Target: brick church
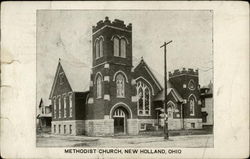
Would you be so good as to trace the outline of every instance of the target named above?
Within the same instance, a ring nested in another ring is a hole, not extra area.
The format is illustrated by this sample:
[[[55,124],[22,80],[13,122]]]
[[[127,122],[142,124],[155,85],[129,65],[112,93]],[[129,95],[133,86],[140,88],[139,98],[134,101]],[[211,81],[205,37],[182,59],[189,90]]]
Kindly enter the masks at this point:
[[[158,81],[163,80],[163,77],[156,77],[145,60],[141,59],[137,65],[133,66],[132,41],[132,24],[125,25],[124,21],[115,19],[112,23],[107,16],[104,21],[99,21],[92,29],[92,45],[93,51],[92,68],[88,69],[80,64],[67,61],[63,59],[59,60],[50,95],[50,99],[53,107],[52,112],[52,123],[51,129],[53,134],[62,134],[100,136],[100,135],[109,136],[120,134],[136,135],[141,131],[156,130],[162,126],[163,122],[159,115],[160,111],[163,107],[164,95],[163,83]],[[199,96],[199,85],[198,70],[188,69],[183,69],[169,72],[167,95],[168,100],[166,110],[168,114],[169,129],[201,129],[202,125],[201,108]]]

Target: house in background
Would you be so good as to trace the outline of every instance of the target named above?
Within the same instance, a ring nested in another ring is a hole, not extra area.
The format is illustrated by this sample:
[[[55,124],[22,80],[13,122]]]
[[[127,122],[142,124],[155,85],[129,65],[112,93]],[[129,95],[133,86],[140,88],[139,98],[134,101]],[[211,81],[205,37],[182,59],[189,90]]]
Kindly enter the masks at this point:
[[[40,102],[39,102],[37,120],[38,118],[38,128],[50,128],[51,126],[52,112],[51,114],[52,107],[49,100],[48,100],[41,98]]]
[[[213,85],[211,81],[210,82],[207,86],[203,86],[200,90],[200,95],[202,107],[202,120],[203,128],[206,129],[213,130],[214,120],[213,121],[214,116],[213,109]]]

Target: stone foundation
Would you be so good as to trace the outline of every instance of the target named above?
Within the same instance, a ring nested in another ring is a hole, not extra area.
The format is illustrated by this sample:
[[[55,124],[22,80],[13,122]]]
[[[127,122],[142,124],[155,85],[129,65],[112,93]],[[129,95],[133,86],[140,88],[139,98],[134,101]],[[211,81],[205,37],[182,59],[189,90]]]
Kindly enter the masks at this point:
[[[84,131],[83,132],[84,128],[84,121],[82,120],[68,120],[66,121],[52,121],[51,130],[52,134],[70,135],[82,135]]]
[[[106,119],[92,120],[79,120],[57,121],[52,121],[51,130],[52,134],[69,135],[78,135],[99,136],[113,136],[114,134],[114,119],[104,118]],[[154,126],[158,123],[156,119],[127,119],[127,126],[126,130],[128,135],[138,135],[138,134],[141,129],[141,124],[146,124],[146,126],[144,130],[146,130],[147,124]],[[184,129],[202,129],[202,119],[184,119]],[[169,119],[168,124],[168,125],[169,130],[175,130],[182,129],[182,123],[183,123],[182,119]],[[161,125],[163,124],[162,122]]]
[[[184,119],[184,129],[202,129],[202,119],[198,118],[199,119],[195,118],[197,119],[193,118],[195,119]]]
[[[127,133],[130,135],[136,135],[140,132],[139,131],[138,119],[127,119]]]
[[[168,122],[168,129],[171,130],[178,130],[182,129],[182,124],[183,126],[182,121],[182,119],[169,119]]]
[[[90,136],[113,136],[114,134],[114,120],[112,119],[102,119],[100,120],[85,120],[85,127],[84,134]]]
[[[149,124],[153,126],[155,126],[157,123],[157,119],[138,119],[138,125],[139,129],[137,130],[143,131],[147,129],[147,125]],[[146,124],[146,125],[145,129],[141,129],[141,124]]]

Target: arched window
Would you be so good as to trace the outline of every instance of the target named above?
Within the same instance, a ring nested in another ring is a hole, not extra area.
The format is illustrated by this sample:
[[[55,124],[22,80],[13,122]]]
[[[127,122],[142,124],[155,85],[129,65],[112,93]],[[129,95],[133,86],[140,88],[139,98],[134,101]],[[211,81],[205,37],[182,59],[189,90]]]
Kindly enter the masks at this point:
[[[54,102],[53,104],[54,112],[54,118],[56,118],[56,111],[57,113],[56,109],[56,105],[57,107],[56,102],[56,97],[53,98]]]
[[[59,108],[59,118],[61,118],[61,96],[58,96],[58,100]]]
[[[98,38],[95,40],[95,55],[96,59],[102,57],[103,55],[103,42],[104,40],[102,36]]]
[[[167,104],[167,108],[168,118],[173,118],[173,114],[175,110],[175,106],[173,102],[168,102]]]
[[[64,117],[65,119],[67,115],[66,112],[67,103],[66,100],[66,95],[64,95],[63,98],[64,112]]]
[[[103,55],[103,39],[101,38],[99,42],[100,51],[99,49],[100,53],[100,57],[104,56]]]
[[[102,96],[102,79],[100,75],[99,74],[96,81],[97,89],[97,98],[101,98]]]
[[[138,111],[138,115],[150,115],[151,109],[151,92],[147,85],[140,81],[137,84],[137,88],[136,86],[137,91],[137,95],[138,99],[137,103]]]
[[[121,39],[121,55],[120,56],[125,58],[126,56],[126,43],[125,39]]]
[[[99,41],[97,39],[95,45],[96,58],[99,58],[100,57],[99,48]]]
[[[123,75],[119,74],[116,76],[116,85],[117,93],[117,97],[125,97],[124,89],[125,87],[125,81]]]
[[[196,113],[194,112],[195,110],[195,101],[193,97],[190,97],[189,103],[190,105],[190,115],[192,116]]]
[[[114,56],[119,56],[119,39],[116,37],[114,37],[113,42],[114,43],[113,46],[114,52]]]
[[[67,95],[69,95],[69,117],[72,117],[73,113],[72,104],[72,93],[71,92]]]
[[[113,46],[114,56],[121,57],[125,58],[126,56],[126,49],[127,41],[125,37],[114,36],[113,38],[112,36],[113,42]]]

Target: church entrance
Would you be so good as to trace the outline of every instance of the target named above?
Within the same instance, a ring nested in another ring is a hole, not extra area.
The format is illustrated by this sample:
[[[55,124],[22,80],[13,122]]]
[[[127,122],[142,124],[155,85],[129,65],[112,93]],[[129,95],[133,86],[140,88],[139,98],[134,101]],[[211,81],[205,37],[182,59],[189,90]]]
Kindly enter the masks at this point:
[[[122,108],[118,108],[114,111],[113,115],[114,123],[114,133],[117,135],[121,135],[126,134],[127,120],[127,116],[125,112]]]

